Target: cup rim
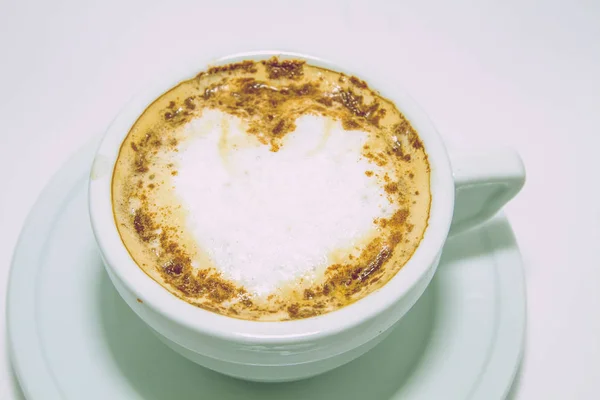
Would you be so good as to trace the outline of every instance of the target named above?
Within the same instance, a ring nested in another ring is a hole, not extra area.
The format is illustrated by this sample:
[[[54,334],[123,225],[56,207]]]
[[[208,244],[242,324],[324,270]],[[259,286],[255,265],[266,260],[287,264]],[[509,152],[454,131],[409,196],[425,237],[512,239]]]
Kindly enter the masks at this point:
[[[447,237],[451,222],[454,203],[454,182],[449,158],[441,138],[426,113],[406,92],[395,83],[387,90],[390,85],[383,85],[367,71],[354,71],[319,57],[288,51],[269,50],[238,53],[211,60],[204,57],[196,62],[191,62],[166,74],[128,102],[109,126],[96,153],[89,182],[89,211],[93,232],[106,265],[127,288],[145,305],[169,320],[199,333],[222,339],[245,343],[283,343],[309,341],[319,337],[335,335],[372,319],[389,309],[406,295],[433,267]],[[213,66],[248,60],[260,61],[275,56],[284,59],[298,59],[306,61],[313,65],[356,76],[368,82],[369,86],[394,103],[417,131],[427,153],[430,166],[430,181],[431,201],[428,225],[420,244],[411,258],[384,286],[351,304],[337,310],[310,318],[287,321],[265,322],[238,319],[211,312],[192,305],[172,294],[149,276],[136,264],[125,247],[117,229],[112,208],[112,179],[114,166],[123,141],[136,120],[153,101],[181,81],[192,78],[202,71]]]

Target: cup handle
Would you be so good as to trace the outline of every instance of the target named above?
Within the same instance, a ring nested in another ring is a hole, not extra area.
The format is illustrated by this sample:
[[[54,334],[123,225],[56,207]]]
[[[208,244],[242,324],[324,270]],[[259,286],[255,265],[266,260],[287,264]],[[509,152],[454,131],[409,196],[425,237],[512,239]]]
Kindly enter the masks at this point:
[[[450,230],[450,236],[463,232],[486,221],[496,214],[500,209],[520,191],[525,182],[525,169],[521,158],[518,153],[513,150],[507,149],[486,154],[450,156],[455,184],[455,201],[454,212]]]

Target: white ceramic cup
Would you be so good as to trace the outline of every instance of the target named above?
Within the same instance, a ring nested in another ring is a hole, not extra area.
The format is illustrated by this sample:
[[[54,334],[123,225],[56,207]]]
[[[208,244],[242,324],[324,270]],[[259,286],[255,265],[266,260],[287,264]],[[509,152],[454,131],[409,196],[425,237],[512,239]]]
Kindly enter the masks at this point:
[[[110,279],[124,300],[164,343],[187,358],[210,369],[239,378],[258,381],[290,381],[321,374],[352,360],[372,348],[390,333],[392,328],[413,305],[422,294],[434,275],[448,234],[462,231],[489,219],[522,188],[525,178],[524,168],[519,156],[511,151],[501,151],[490,154],[449,158],[444,144],[427,116],[411,98],[397,87],[315,57],[287,52],[264,51],[233,55],[209,62],[195,63],[163,77],[146,91],[133,99],[121,112],[109,127],[95,157],[89,187],[89,208],[94,233]],[[393,101],[414,127],[422,140],[431,166],[430,180],[432,199],[428,226],[421,243],[410,260],[386,285],[362,299],[337,311],[307,319],[279,322],[259,322],[236,319],[213,313],[191,305],[168,292],[141,270],[130,256],[118,233],[111,204],[111,182],[113,170],[121,144],[132,125],[150,103],[179,82],[190,78],[211,66],[251,59],[260,60],[274,56],[305,60],[309,63],[363,78],[383,96]]]

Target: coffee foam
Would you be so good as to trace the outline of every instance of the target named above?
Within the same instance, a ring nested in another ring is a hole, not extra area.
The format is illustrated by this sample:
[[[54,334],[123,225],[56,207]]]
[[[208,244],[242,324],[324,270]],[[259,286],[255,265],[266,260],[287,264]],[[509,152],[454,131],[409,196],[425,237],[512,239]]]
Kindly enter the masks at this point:
[[[345,131],[339,122],[326,117],[306,115],[297,119],[295,131],[285,136],[280,151],[274,152],[246,133],[247,128],[240,119],[217,110],[207,110],[200,117],[189,122],[184,128],[190,139],[177,154],[178,175],[173,179],[175,190],[187,211],[187,225],[215,268],[254,295],[265,296],[301,278],[308,281],[316,281],[333,261],[331,256],[341,249],[351,250],[374,233],[374,219],[389,217],[394,209],[387,200],[382,186],[364,173],[377,167],[362,156],[361,151],[369,135],[364,131]]]
[[[295,61],[271,60],[259,62],[250,61],[215,67],[177,85],[153,102],[134,124],[123,143],[114,169],[112,198],[116,225],[126,248],[141,269],[172,294],[198,307],[235,318],[277,321],[310,317],[339,309],[382,287],[405,265],[417,247],[427,226],[430,200],[428,158],[416,132],[392,102],[378,95],[359,79]]]

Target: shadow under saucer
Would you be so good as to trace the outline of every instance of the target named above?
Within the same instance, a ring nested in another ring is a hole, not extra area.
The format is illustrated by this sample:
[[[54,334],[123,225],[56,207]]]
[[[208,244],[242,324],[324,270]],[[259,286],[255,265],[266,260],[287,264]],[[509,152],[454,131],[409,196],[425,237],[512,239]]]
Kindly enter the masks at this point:
[[[397,391],[403,380],[409,379],[411,369],[417,364],[427,342],[435,311],[435,282],[430,286],[420,300],[400,322],[390,336],[368,353],[333,371],[311,379],[288,383],[262,383],[248,382],[225,376],[197,365],[179,355],[164,345],[127,305],[113,287],[106,273],[102,269],[99,273],[98,307],[104,331],[104,337],[117,365],[132,387],[145,399],[196,398],[245,399],[302,399],[311,398],[346,399],[356,398],[387,399]]]

